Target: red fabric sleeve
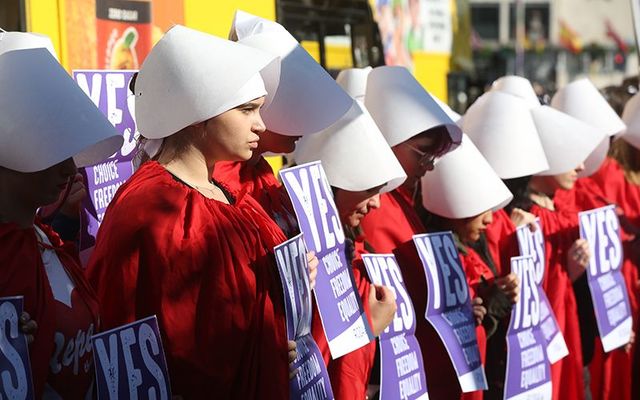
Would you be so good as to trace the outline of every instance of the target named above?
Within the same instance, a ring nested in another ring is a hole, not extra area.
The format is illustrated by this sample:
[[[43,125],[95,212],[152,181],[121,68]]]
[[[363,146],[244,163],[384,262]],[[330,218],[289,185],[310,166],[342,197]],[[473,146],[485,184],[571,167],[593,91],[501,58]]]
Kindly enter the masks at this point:
[[[496,265],[498,276],[503,276],[508,275],[511,271],[510,258],[519,255],[519,251],[516,233],[516,227],[511,220],[510,217],[504,209],[499,209],[493,213],[493,221],[487,228],[485,233],[490,253]]]
[[[153,314],[157,314],[168,364],[173,393],[188,398],[200,398],[204,392],[211,398],[288,398],[288,367],[285,319],[281,285],[271,250],[285,239],[281,232],[249,196],[237,199],[236,204],[230,205],[204,198],[200,193],[174,180],[164,168],[155,162],[147,162],[120,188],[107,210],[88,269],[88,274],[95,287],[100,301],[104,328],[112,328]]]

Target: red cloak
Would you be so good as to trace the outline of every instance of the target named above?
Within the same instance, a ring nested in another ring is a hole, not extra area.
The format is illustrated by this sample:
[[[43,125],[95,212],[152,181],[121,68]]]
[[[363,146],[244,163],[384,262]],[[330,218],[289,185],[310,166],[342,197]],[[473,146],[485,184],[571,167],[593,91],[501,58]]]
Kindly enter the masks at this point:
[[[54,334],[57,325],[56,304],[43,263],[36,234],[33,228],[23,229],[12,223],[2,223],[0,227],[0,262],[2,266],[2,274],[0,274],[0,297],[24,295],[24,309],[38,325],[33,342],[29,347],[29,353],[35,394],[35,398],[40,398],[49,373],[49,363],[54,350]],[[55,232],[46,225],[36,222],[37,226],[46,234],[60,261],[82,295],[93,315],[97,318],[98,310],[95,294],[85,279],[77,255],[77,248],[72,244],[63,243]]]
[[[569,211],[553,211],[534,205],[530,211],[539,218],[545,238],[545,256],[547,265],[542,285],[557,319],[559,327],[563,335],[569,351],[568,355],[551,366],[553,393],[553,399],[585,399],[584,389],[582,347],[580,333],[580,323],[578,315],[578,307],[573,288],[573,284],[567,273],[566,264],[568,250],[579,236],[577,214],[575,210]]]
[[[560,201],[572,203],[579,210],[587,210],[615,203],[625,213],[620,218],[623,229],[622,235],[624,258],[621,271],[626,282],[634,324],[634,331],[638,331],[639,306],[640,294],[638,285],[640,260],[640,249],[633,233],[624,230],[634,231],[640,227],[640,187],[628,181],[621,166],[613,158],[607,158],[598,171],[590,177],[578,180],[573,190],[561,193]],[[602,400],[612,398],[626,400],[632,399],[632,385],[637,397],[640,392],[640,384],[637,379],[632,379],[632,376],[638,377],[638,346],[634,345],[629,354],[622,349],[617,349],[605,354],[598,339],[594,349],[594,356],[590,365],[592,395],[594,400]],[[636,368],[632,369],[635,356]]]
[[[118,190],[105,215],[88,268],[88,274],[98,293],[104,327],[111,328],[155,314],[158,318],[174,394],[187,398],[203,397],[245,399],[254,398],[289,399],[287,340],[282,289],[272,252],[273,247],[285,240],[281,231],[250,196],[239,196],[232,206],[206,198],[195,190],[179,182],[156,162],[147,162]]]
[[[477,298],[477,293],[478,287],[482,280],[492,281],[495,277],[493,272],[476,252],[471,247],[465,247],[466,254],[460,253],[460,259],[466,275],[468,284],[470,289],[469,294],[471,299]],[[476,332],[478,345],[483,366],[486,366],[487,340],[487,336],[483,324],[476,326]],[[463,393],[461,398],[465,400],[483,400],[483,391],[474,391],[476,392]]]
[[[569,355],[551,366],[553,393],[553,399],[581,399],[585,397],[583,384],[582,353],[577,305],[571,281],[566,273],[566,252],[578,237],[578,224],[576,210],[571,210],[554,212],[534,205],[530,212],[539,217],[545,238],[545,251],[546,263],[543,287],[558,321],[559,326],[569,350]],[[504,276],[510,272],[510,258],[519,254],[515,227],[506,211],[500,209],[494,213],[494,219],[486,233],[490,250],[498,264],[499,275]]]
[[[447,351],[438,334],[433,327],[424,317],[427,303],[427,284],[423,267],[412,240],[410,240],[396,247],[394,253],[402,273],[406,288],[409,294],[417,317],[415,336],[420,345],[425,368],[429,398],[435,400],[466,399],[482,399],[483,392],[479,391],[463,394],[460,388],[456,373]],[[467,255],[459,254],[469,285],[471,298],[476,297],[476,289],[481,275],[490,280],[493,274],[476,252],[469,248]],[[476,331],[481,357],[483,364],[486,360],[486,334],[483,326],[477,326]]]
[[[411,239],[413,235],[427,232],[414,208],[414,203],[406,189],[400,187],[390,192],[384,193],[380,195],[380,207],[377,209],[371,209],[361,223],[362,230],[364,231],[367,242],[379,253],[391,253],[395,248]]]

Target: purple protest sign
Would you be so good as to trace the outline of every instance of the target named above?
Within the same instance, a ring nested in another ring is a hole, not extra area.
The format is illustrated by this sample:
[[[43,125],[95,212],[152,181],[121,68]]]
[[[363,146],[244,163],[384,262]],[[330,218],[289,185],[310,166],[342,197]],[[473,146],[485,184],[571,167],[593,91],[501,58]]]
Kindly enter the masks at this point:
[[[518,227],[516,232],[519,246],[520,255],[533,257],[534,263],[536,282],[539,291],[540,305],[540,328],[545,339],[547,355],[551,364],[555,363],[569,354],[568,348],[565,341],[547,297],[541,285],[544,277],[546,262],[545,256],[544,237],[539,218],[535,219],[536,231],[532,233],[528,225]]]
[[[34,399],[34,393],[30,362],[26,337],[19,329],[19,318],[23,310],[23,296],[1,297],[0,300],[0,399]]]
[[[623,251],[620,236],[620,224],[613,205],[600,208],[579,213],[580,227],[580,236],[588,241],[591,255],[590,262],[587,271],[588,282],[599,332],[603,348],[607,352],[626,345],[631,338],[632,320],[627,289],[621,270],[623,258]]]
[[[298,369],[298,373],[290,382],[290,399],[334,399],[330,382],[322,355],[311,335],[308,334],[296,339],[296,344],[297,356],[293,365],[293,369]]]
[[[141,320],[92,336],[94,361],[96,369],[96,382],[98,399],[106,399],[113,400],[127,398],[145,398],[167,400],[171,400],[171,392],[168,372],[156,316],[152,316]]]
[[[285,304],[287,332],[288,340],[295,340],[297,345],[297,357],[294,363],[294,368],[300,369],[296,377],[290,380],[290,399],[311,398],[321,400],[334,398],[327,370],[318,347],[311,335],[312,306],[305,246],[302,233],[273,248],[283,286]]]
[[[481,361],[475,329],[475,321],[471,305],[468,286],[451,231],[427,234],[414,235],[413,240],[423,265],[425,272],[427,284],[427,303],[425,317],[432,324],[445,346],[456,372],[460,386],[463,392],[468,392],[488,389],[484,371]]]
[[[541,312],[540,307],[540,287],[537,282],[535,262],[532,256],[511,257],[511,269],[518,277],[520,281],[520,290],[519,298],[512,311],[509,327],[506,334],[507,344],[507,358],[504,399],[537,399],[542,400],[551,399],[552,395],[550,364],[547,356],[546,341],[540,329]]]
[[[129,81],[136,71],[104,70],[75,70],[72,75],[80,87],[103,113],[117,130],[122,133],[124,140],[121,150],[102,163],[84,169],[85,180],[87,184],[88,195],[83,204],[84,216],[80,244],[83,260],[88,259],[89,253],[95,242],[95,237],[107,207],[120,185],[126,181],[134,172],[134,168],[132,160],[135,154],[137,133],[134,117],[135,98],[128,88]]]
[[[425,373],[421,350],[415,337],[416,317],[413,305],[405,287],[403,278],[399,267],[393,254],[364,254],[362,258],[371,281],[375,284],[387,286],[395,293],[397,308],[393,321],[379,336],[381,366],[380,395],[380,400],[407,399],[428,399]]]
[[[352,269],[345,256],[345,236],[336,206],[334,202],[330,186],[320,162],[316,161],[280,171],[282,181],[291,199],[306,246],[310,250],[314,251],[320,262],[314,291],[317,305],[331,354],[334,359],[366,345],[374,338],[362,305],[361,299],[353,283]]]

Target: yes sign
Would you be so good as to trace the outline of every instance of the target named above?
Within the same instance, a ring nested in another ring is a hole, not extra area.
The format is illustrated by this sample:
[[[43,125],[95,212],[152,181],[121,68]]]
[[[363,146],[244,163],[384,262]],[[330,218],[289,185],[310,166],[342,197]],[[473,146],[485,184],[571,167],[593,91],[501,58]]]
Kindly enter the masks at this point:
[[[171,392],[165,358],[156,317],[152,316],[93,336],[94,356],[96,371],[98,394],[98,399],[152,399],[171,400]]]

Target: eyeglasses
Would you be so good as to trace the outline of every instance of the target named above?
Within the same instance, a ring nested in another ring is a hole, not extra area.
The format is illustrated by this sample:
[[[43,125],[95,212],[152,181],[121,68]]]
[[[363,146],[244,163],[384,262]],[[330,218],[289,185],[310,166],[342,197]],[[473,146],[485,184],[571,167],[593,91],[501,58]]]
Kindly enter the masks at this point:
[[[414,146],[410,144],[407,142],[403,143],[421,157],[420,158],[418,162],[421,167],[433,168],[435,162],[436,156],[427,152],[422,151]]]

